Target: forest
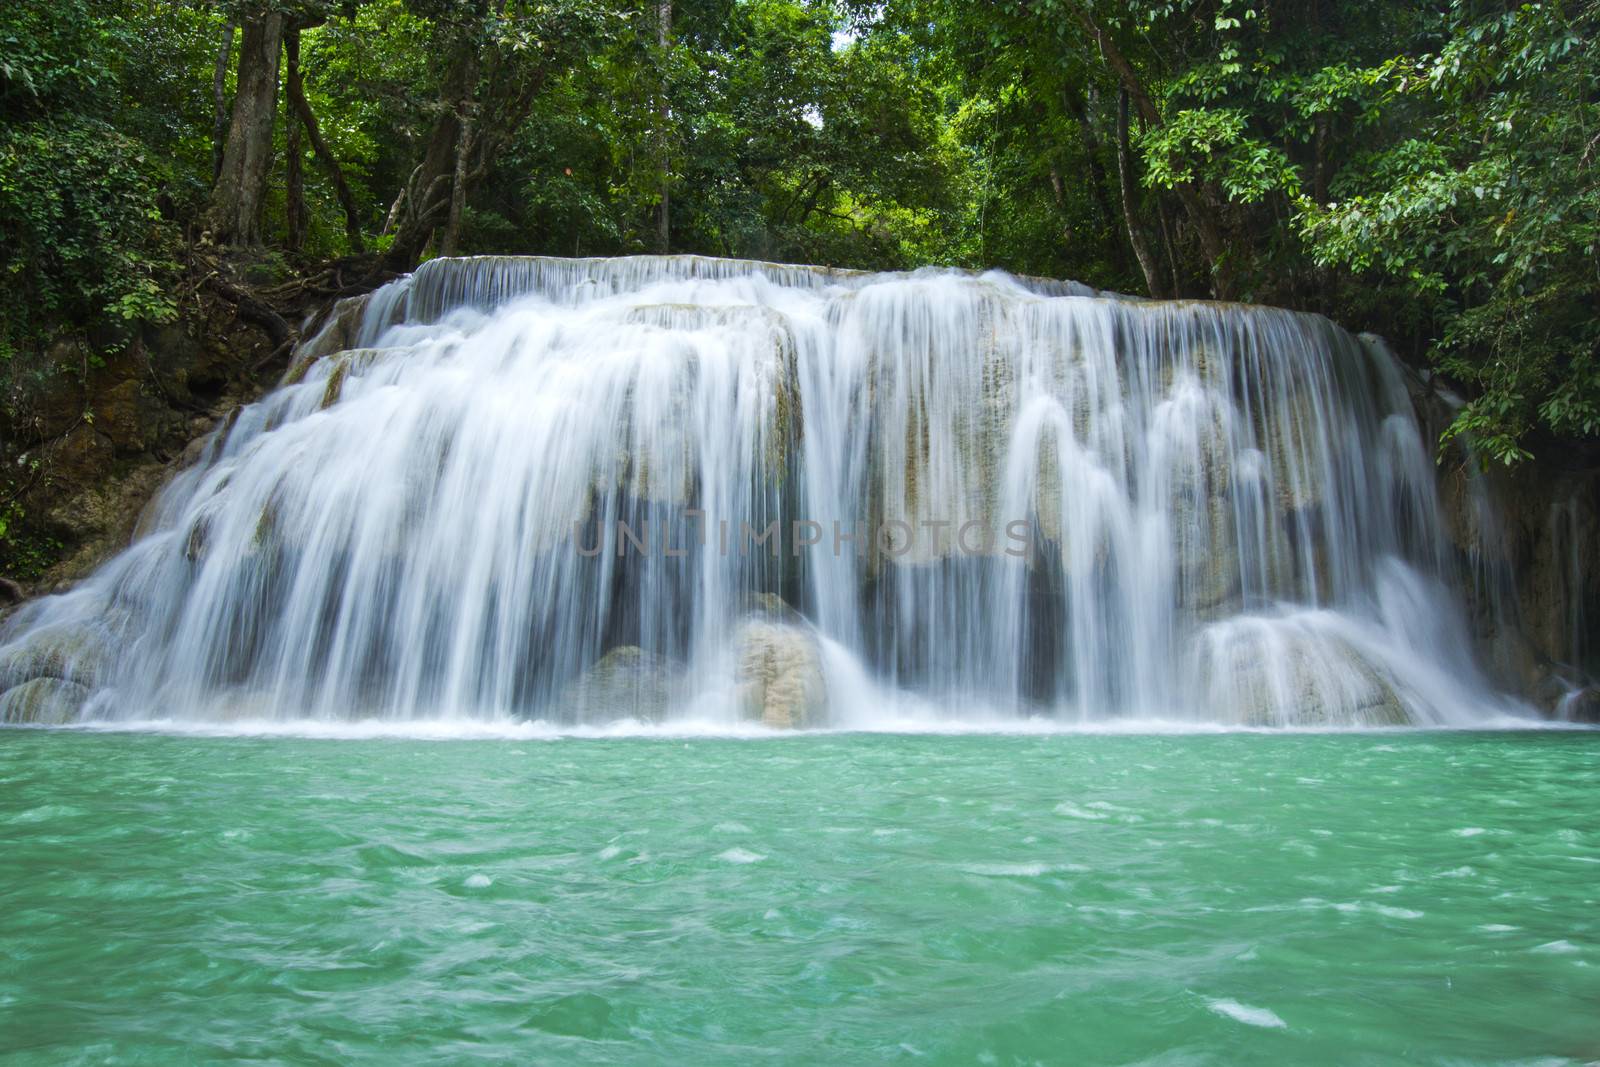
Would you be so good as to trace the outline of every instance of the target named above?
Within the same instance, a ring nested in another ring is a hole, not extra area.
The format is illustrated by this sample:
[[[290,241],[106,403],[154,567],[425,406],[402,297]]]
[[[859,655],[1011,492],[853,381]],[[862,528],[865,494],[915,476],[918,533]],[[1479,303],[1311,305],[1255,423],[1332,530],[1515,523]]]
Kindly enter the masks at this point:
[[[1480,0],[994,0],[274,0],[55,0],[2,5],[0,24],[0,395],[15,434],[30,393],[55,376],[87,373],[58,341],[79,336],[100,353],[178,315],[200,252],[224,251],[253,283],[269,285],[339,264],[344,276],[389,277],[433,256],[502,253],[578,256],[687,253],[878,269],[947,265],[1068,278],[1136,295],[1258,302],[1326,313],[1350,328],[1380,331],[1414,364],[1437,370],[1467,398],[1444,437],[1468,436],[1483,462],[1511,464],[1590,440],[1600,431],[1600,182],[1600,2],[1497,3]]]

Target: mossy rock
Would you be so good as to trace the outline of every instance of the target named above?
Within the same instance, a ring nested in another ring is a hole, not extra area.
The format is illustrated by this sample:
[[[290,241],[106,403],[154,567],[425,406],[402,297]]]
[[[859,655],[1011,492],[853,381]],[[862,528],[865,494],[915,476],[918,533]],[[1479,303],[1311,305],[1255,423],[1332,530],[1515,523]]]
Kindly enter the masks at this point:
[[[72,682],[91,687],[99,684],[108,672],[112,661],[112,648],[106,635],[89,626],[52,626],[35,632],[23,642],[0,653],[0,692],[37,679],[53,679]]]
[[[58,725],[76,721],[90,694],[89,689],[82,685],[56,678],[38,678],[6,690],[0,697],[0,722],[18,724]]]
[[[331,370],[328,377],[320,405],[321,410],[330,408],[340,400],[345,381],[349,372],[350,364],[348,359],[340,359]]]
[[[574,710],[579,721],[594,722],[631,718],[651,722],[660,721],[666,714],[678,685],[680,672],[665,658],[636,646],[619,646],[606,653],[574,684],[568,687],[563,696],[563,704]]]

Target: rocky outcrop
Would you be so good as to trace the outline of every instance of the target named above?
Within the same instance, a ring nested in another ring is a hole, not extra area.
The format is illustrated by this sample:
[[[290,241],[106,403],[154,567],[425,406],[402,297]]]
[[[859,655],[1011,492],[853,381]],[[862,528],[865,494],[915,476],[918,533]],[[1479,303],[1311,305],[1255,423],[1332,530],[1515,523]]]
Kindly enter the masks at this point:
[[[109,634],[83,627],[56,626],[34,631],[24,642],[0,650],[0,693],[34,680],[45,678],[69,681],[92,687],[100,683],[110,671],[114,653]]]
[[[39,678],[10,689],[0,695],[0,722],[14,724],[58,725],[74,722],[78,717],[91,692],[85,686],[55,678]]]
[[[681,670],[662,657],[635,646],[620,646],[609,651],[577,681],[567,688],[562,704],[573,712],[579,721],[594,722],[628,719],[655,722],[664,718],[681,683]]]
[[[350,291],[379,283],[381,275],[347,282],[336,263],[319,275],[259,289],[244,281],[252,266],[197,256],[192,278],[186,279],[176,321],[145,326],[130,336],[64,336],[35,358],[32,368],[0,376],[0,576],[33,593],[57,589],[82,576],[127,543],[146,504],[203,439],[241,405],[255,399],[281,375],[297,332],[288,321],[305,319],[305,333],[324,346],[351,347],[365,296],[329,305],[330,285]]]
[[[148,329],[128,343],[97,345],[87,340],[64,341],[49,355],[50,378],[16,399],[9,416],[0,420],[0,496],[13,493],[19,513],[0,542],[0,572],[37,588],[49,588],[84,574],[128,541],[143,507],[165,480],[190,441],[209,432],[218,418],[260,388],[250,380],[252,365],[273,351],[260,333],[199,315],[180,324]]]
[[[67,625],[53,625],[34,630],[22,641],[0,648],[0,722],[58,724],[75,720],[93,689],[107,681],[115,660],[115,636],[110,627]]]
[[[827,692],[821,664],[821,651],[815,635],[805,627],[754,619],[744,622],[735,637],[737,700],[742,716],[776,729],[812,728],[826,724]]]
[[[1194,653],[1194,676],[1214,721],[1253,726],[1383,726],[1415,723],[1387,675],[1343,638],[1290,619],[1244,617],[1219,623],[1201,632]]]
[[[1501,685],[1525,695],[1558,717],[1589,705],[1580,693],[1600,679],[1600,642],[1591,636],[1600,621],[1600,567],[1594,564],[1600,544],[1600,449],[1550,442],[1534,445],[1535,457],[1513,468],[1482,465],[1468,449],[1453,443],[1439,466],[1440,509],[1478,653]],[[1434,375],[1405,368],[1406,385],[1428,441],[1437,440],[1463,402]]]

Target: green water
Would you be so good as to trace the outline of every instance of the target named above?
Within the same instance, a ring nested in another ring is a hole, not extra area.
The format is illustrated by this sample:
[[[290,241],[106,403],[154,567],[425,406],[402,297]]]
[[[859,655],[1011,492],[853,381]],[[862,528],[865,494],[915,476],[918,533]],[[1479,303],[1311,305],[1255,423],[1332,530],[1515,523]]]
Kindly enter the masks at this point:
[[[5,730],[0,743],[0,1060],[17,1063],[366,1062],[1190,1064],[1583,1062],[1600,1058],[1600,734],[1581,733],[997,737],[814,736],[769,740],[307,740]]]

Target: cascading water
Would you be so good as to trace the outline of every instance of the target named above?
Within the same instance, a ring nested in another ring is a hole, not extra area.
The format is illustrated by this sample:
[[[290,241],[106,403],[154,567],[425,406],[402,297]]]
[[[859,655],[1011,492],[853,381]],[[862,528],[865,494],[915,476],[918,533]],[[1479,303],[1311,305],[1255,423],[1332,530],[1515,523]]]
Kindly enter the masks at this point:
[[[72,592],[25,607],[0,632],[0,719],[537,719],[567,723],[665,719],[856,727],[916,721],[1157,719],[1257,725],[1466,724],[1515,707],[1477,671],[1449,579],[1430,459],[1388,356],[1318,317],[1240,305],[1138,302],[998,273],[861,274],[690,257],[436,260],[336,317],[270,396],[240,412],[154,503],[133,546]]]

